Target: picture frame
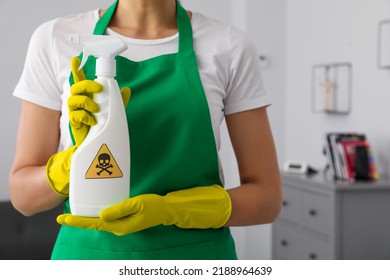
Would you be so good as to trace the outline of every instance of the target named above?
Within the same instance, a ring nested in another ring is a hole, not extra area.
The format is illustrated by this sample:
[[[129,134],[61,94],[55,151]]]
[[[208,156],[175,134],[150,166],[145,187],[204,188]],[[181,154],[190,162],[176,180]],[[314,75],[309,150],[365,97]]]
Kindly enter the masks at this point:
[[[383,20],[378,23],[378,31],[377,56],[377,60],[378,68],[381,69],[390,69],[390,19],[386,19],[388,20]]]
[[[342,63],[322,64],[317,64],[312,67],[312,109],[315,113],[338,114],[349,114],[351,110],[352,96],[352,64],[347,62],[340,62]]]

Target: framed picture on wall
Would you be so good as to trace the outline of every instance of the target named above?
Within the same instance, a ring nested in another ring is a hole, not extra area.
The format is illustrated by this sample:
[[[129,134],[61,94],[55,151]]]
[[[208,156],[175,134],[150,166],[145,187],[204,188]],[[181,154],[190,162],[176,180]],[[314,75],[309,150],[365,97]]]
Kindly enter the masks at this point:
[[[386,20],[384,20],[379,22],[378,27],[378,67],[381,69],[390,69],[390,19]]]
[[[322,64],[314,65],[312,69],[312,110],[317,113],[340,114],[348,114],[351,110],[352,88],[352,65],[349,63],[336,63],[332,64]]]

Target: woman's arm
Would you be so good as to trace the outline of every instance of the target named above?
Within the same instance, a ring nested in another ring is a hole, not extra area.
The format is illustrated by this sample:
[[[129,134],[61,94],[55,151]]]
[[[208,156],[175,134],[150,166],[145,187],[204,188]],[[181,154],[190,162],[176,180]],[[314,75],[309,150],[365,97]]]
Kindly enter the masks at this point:
[[[30,216],[53,208],[61,203],[65,199],[55,194],[46,180],[46,164],[51,155],[57,152],[60,134],[59,129],[59,124],[60,112],[45,108],[23,100],[22,104],[19,124],[14,162],[9,175],[9,189],[12,203],[17,210],[26,216]]]
[[[226,120],[229,133],[238,164],[241,186],[228,190],[232,203],[232,212],[226,226],[240,226],[270,223],[276,218],[280,211],[282,198],[281,181],[274,143],[265,107],[233,114],[226,116]]]

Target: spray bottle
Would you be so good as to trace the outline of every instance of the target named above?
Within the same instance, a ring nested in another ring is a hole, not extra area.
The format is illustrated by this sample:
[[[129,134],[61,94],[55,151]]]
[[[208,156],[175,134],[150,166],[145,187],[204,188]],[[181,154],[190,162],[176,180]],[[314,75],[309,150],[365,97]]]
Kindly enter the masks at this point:
[[[115,57],[127,49],[127,45],[118,37],[99,35],[71,35],[69,42],[84,45],[83,56],[80,67],[81,69],[91,54],[97,58],[96,63],[96,77],[95,81],[103,85],[103,91],[94,95],[93,99],[100,106],[100,111],[94,115],[97,124],[91,127],[87,136],[72,156],[70,171],[70,208],[73,215],[89,217],[98,217],[101,210],[128,198],[130,191],[130,145],[127,119],[118,83],[115,79],[116,73],[116,62]]]

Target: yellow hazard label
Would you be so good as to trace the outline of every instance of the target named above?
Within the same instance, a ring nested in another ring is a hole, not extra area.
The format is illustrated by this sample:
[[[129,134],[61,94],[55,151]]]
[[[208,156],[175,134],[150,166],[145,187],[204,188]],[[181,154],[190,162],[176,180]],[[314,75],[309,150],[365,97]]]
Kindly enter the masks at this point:
[[[85,176],[86,179],[98,179],[115,178],[119,178],[124,176],[116,161],[114,157],[105,143],[100,148],[95,157],[92,163],[86,173]]]

